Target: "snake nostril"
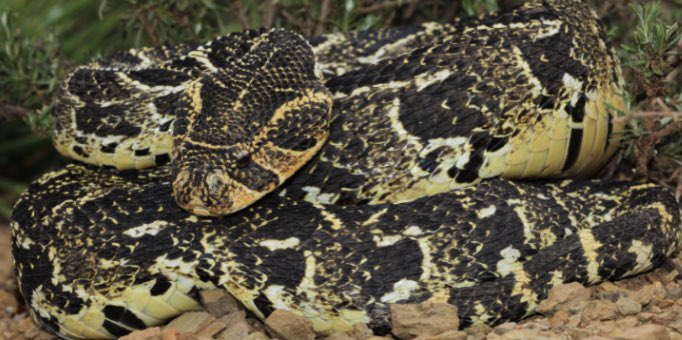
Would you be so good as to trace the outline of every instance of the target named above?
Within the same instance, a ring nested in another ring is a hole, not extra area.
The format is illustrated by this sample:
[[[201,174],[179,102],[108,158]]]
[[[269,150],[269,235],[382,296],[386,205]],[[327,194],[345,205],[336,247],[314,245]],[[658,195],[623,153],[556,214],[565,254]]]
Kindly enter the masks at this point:
[[[215,174],[212,174],[207,177],[207,182],[209,193],[213,196],[218,196],[221,191],[224,183],[222,179],[219,175]]]

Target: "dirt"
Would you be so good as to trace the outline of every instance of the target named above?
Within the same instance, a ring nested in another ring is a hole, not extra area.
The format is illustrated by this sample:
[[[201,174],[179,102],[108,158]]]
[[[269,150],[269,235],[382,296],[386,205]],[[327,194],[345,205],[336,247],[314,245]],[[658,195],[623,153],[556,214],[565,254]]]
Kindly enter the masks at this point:
[[[453,329],[452,325],[458,323],[452,307],[439,304],[426,304],[410,306],[394,306],[395,320],[394,335],[400,335],[402,339],[435,340],[461,340],[536,339],[682,339],[682,282],[673,266],[665,266],[646,274],[612,283],[605,283],[592,287],[584,287],[575,283],[555,287],[538,307],[540,314],[517,323],[509,322],[492,328],[484,325],[480,325],[462,330]],[[264,323],[252,318],[228,295],[219,290],[201,294],[208,311],[185,313],[167,325],[135,332],[124,338],[128,340],[179,339],[263,340],[274,338],[285,340],[312,339],[313,334],[308,321],[286,311],[277,311]],[[10,255],[10,235],[8,227],[0,227],[0,339],[55,339],[34,323],[19,297]],[[333,334],[325,339],[334,340],[364,340],[395,339],[391,336],[376,336],[364,325],[356,325],[351,332]],[[673,262],[682,263],[682,256],[678,256]]]

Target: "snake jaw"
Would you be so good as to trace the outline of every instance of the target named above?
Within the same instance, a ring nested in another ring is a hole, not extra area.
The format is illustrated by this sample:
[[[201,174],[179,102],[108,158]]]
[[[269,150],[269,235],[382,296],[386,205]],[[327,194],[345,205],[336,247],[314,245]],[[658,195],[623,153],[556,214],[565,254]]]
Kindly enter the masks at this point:
[[[177,204],[183,209],[195,215],[202,216],[222,216],[237,212],[249,206],[279,185],[279,179],[275,176],[254,176],[252,186],[248,188],[232,176],[252,176],[248,171],[241,171],[236,164],[232,173],[220,170],[206,170],[201,167],[182,167],[178,169],[173,182],[173,191]],[[258,190],[251,189],[253,187],[258,188]]]

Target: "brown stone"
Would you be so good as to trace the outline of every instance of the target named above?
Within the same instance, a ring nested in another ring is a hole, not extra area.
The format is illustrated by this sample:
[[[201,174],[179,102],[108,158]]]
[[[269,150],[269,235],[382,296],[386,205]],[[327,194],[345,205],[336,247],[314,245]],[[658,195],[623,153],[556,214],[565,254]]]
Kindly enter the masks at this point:
[[[497,339],[504,340],[525,340],[529,339],[540,340],[548,340],[552,337],[550,333],[531,329],[515,329],[503,335],[498,337]],[[488,339],[495,339],[494,336],[489,336]],[[495,333],[490,333],[492,335]]]
[[[632,292],[630,298],[632,299],[641,305],[644,306],[648,305],[652,299],[654,294],[652,286],[645,286],[634,292]]]
[[[182,337],[187,337],[207,327],[216,320],[214,316],[202,311],[198,312],[188,312],[181,315],[170,322],[165,328],[173,328],[177,329]]]
[[[330,340],[366,340],[374,335],[372,330],[368,328],[366,324],[362,323],[358,323],[354,325],[352,331],[341,333],[339,332],[331,334],[330,336],[325,339]]]
[[[554,329],[564,325],[568,323],[570,315],[568,312],[564,311],[558,311],[549,319],[550,327]]]
[[[163,328],[161,332],[161,337],[160,335],[161,340],[181,340],[181,336],[179,331],[177,329],[173,328]]]
[[[158,327],[153,327],[142,330],[135,331],[127,335],[120,338],[120,340],[159,340],[161,335],[161,329]]]
[[[328,340],[358,340],[348,332],[341,333],[337,332],[338,333],[334,333],[323,339]]]
[[[251,331],[251,327],[245,320],[244,320],[232,325],[219,334],[217,338],[220,340],[246,340]],[[263,333],[257,332],[261,334]]]
[[[247,318],[246,320],[247,322],[251,327],[254,332],[260,332],[264,334],[267,334],[267,329],[266,329],[264,324],[260,320],[253,318]]]
[[[629,316],[622,318],[623,319],[616,320],[616,326],[620,329],[635,328],[638,324],[639,326],[639,321],[637,317],[635,316]]]
[[[654,298],[655,304],[657,307],[662,308],[667,308],[673,305],[676,302],[674,301],[675,300]]]
[[[281,340],[314,340],[314,334],[312,328],[312,323],[308,320],[292,312],[285,310],[276,310],[265,320],[265,325],[271,336]]]
[[[638,316],[639,320],[643,322],[647,322],[651,320],[656,314],[648,312],[641,312]]]
[[[516,327],[516,323],[512,322],[507,322],[502,324],[501,324],[493,328],[493,333],[494,332],[499,335],[502,335],[511,331]]]
[[[571,331],[570,335],[572,339],[584,339],[593,335],[595,335],[592,330],[587,329],[583,328],[576,328]]]
[[[252,332],[254,333],[250,333],[246,338],[246,340],[268,340],[271,339],[264,334],[265,333],[259,332]]]
[[[662,325],[667,325],[672,322],[678,319],[679,315],[675,312],[664,312],[654,316],[651,320],[654,323]]]
[[[206,327],[197,331],[197,332],[193,334],[191,338],[202,339],[211,339],[226,328],[226,323],[219,319],[216,320]]]
[[[670,282],[665,285],[666,291],[667,291],[666,298],[671,300],[675,300],[680,298],[681,296],[682,298],[682,288],[678,283],[674,282]]]
[[[456,307],[452,305],[444,303],[435,303],[427,301],[419,304],[391,304],[392,333],[400,339],[412,339],[420,335],[429,335],[433,336],[450,331],[457,331],[459,326],[459,320]]]
[[[616,318],[618,314],[618,308],[615,303],[608,300],[597,300],[595,301],[591,301],[584,310],[582,314],[582,322],[612,320]]]
[[[682,319],[679,319],[669,324],[668,327],[672,328],[674,330],[679,333],[682,333]]]
[[[492,328],[489,325],[481,323],[477,323],[463,330],[473,339],[482,339],[492,332]]]
[[[225,323],[225,327],[228,328],[241,322],[245,322],[246,321],[245,312],[243,311],[235,311],[221,317],[218,320]]]
[[[537,311],[543,314],[549,314],[552,312],[560,310],[567,310],[570,306],[580,302],[588,300],[591,296],[592,291],[578,283],[568,283],[559,285],[552,288],[549,293],[547,299],[543,300],[538,306]]]
[[[7,315],[11,315],[15,313],[17,309],[18,303],[14,295],[9,293],[8,292],[4,290],[0,290],[0,307]]]
[[[639,303],[627,297],[622,296],[615,302],[619,312],[623,315],[633,315],[637,314],[641,311],[642,307]]]
[[[415,340],[467,340],[468,334],[462,331],[454,331],[452,330],[447,332],[436,335],[431,335],[427,336],[423,335],[416,337]]]
[[[217,318],[230,313],[242,310],[241,305],[225,290],[205,290],[200,292],[202,302],[206,311]]]
[[[651,324],[649,324],[613,333],[608,336],[620,339],[627,340],[643,339],[652,340],[667,340],[671,339],[671,334],[664,326]]]

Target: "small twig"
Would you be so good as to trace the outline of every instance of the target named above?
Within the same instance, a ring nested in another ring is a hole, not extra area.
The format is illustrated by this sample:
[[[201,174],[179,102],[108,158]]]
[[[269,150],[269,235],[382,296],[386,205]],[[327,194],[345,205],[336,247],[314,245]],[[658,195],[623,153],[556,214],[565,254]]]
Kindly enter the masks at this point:
[[[279,9],[279,3],[274,0],[267,0],[262,11],[262,22],[263,26],[267,28],[271,28],[274,24],[274,20]]]
[[[655,141],[657,141],[682,130],[682,121],[678,120],[677,120],[661,129],[654,132],[650,135]]]
[[[629,121],[634,119],[641,118],[654,118],[669,117],[675,120],[682,119],[682,112],[670,111],[671,112],[653,111],[641,111],[637,112],[633,112],[623,116],[616,117],[612,120],[616,123],[621,123]]]
[[[417,1],[418,0],[408,0],[402,3],[398,2],[384,2],[364,7],[360,7],[357,9],[357,13],[360,14],[368,14],[381,10],[397,7],[410,3]]]
[[[330,1],[328,0],[323,0],[321,4],[320,11],[319,19],[317,23],[316,27],[314,31],[314,35],[319,35],[323,33],[324,31],[325,24],[326,24],[329,13],[330,7]]]
[[[239,21],[243,29],[249,29],[250,27],[250,23],[247,15],[246,10],[242,5],[240,0],[235,0],[232,4],[235,9],[238,21]]]
[[[295,26],[299,28],[303,27],[303,25],[290,13],[285,9],[282,9],[281,13],[288,22],[292,24],[292,26]]]
[[[403,14],[403,19],[407,19],[411,18],[414,14],[416,10],[419,3],[419,0],[415,0],[417,1],[412,1],[409,6]]]
[[[152,24],[153,25],[149,25],[147,21],[145,13],[141,10],[138,14],[138,18],[140,22],[140,23],[147,35],[150,39],[153,45],[159,45],[159,39],[156,33],[156,29],[157,23],[155,19]],[[154,11],[154,8],[149,10]]]

